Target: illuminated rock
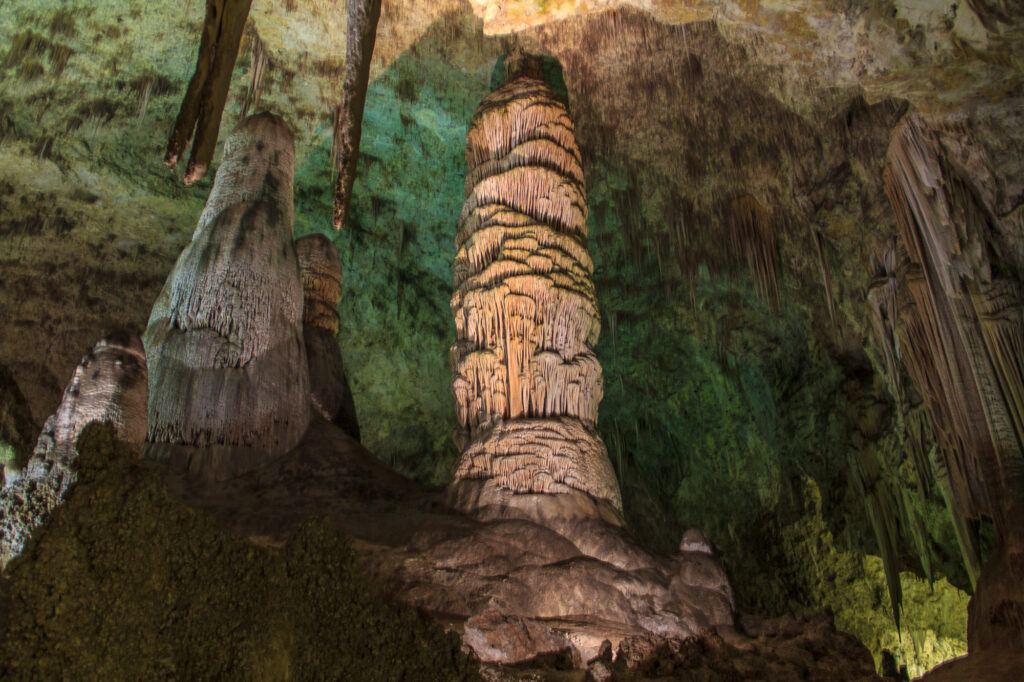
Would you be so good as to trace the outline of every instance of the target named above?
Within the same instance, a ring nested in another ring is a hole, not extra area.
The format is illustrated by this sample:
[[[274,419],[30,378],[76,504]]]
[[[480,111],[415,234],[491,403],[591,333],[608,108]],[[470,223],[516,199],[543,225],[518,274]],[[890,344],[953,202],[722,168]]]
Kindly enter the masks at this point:
[[[620,492],[596,424],[602,391],[601,368],[592,350],[599,335],[599,318],[592,278],[593,264],[586,249],[587,213],[583,175],[572,122],[565,108],[546,84],[527,72],[534,67],[527,61],[512,65],[510,82],[484,98],[467,134],[467,195],[457,232],[452,305],[458,338],[451,352],[459,430],[455,436],[462,452],[453,472],[452,500],[460,508],[478,506],[479,501],[469,502],[461,482],[481,479],[493,488],[520,493],[563,493],[575,489],[621,509]]]
[[[281,119],[266,113],[245,119],[226,141],[224,159],[192,240],[180,256],[154,306],[144,338],[150,370],[150,399],[146,457],[169,461],[200,477],[219,479],[256,467],[296,446],[309,421],[309,379],[302,333],[303,293],[292,236],[294,147],[292,135]]]

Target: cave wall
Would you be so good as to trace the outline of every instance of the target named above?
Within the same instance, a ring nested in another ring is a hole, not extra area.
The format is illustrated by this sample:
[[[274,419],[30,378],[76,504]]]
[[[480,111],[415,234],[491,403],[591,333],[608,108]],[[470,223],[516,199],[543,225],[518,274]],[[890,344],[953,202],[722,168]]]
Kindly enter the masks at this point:
[[[668,552],[686,527],[700,525],[721,549],[742,605],[777,613],[832,605],[873,648],[899,647],[884,582],[896,580],[904,593],[904,629],[914,633],[899,655],[916,668],[963,650],[962,592],[971,585],[941,492],[912,465],[935,442],[918,395],[905,415],[896,409],[881,349],[873,340],[866,294],[874,274],[870,259],[896,236],[895,218],[882,190],[881,171],[891,129],[909,108],[900,93],[923,102],[919,86],[901,88],[913,60],[879,53],[888,65],[863,83],[795,82],[790,63],[728,21],[666,26],[630,10],[541,24],[517,37],[524,45],[558,59],[589,182],[590,240],[603,332],[596,352],[606,371],[599,427],[623,490],[625,515],[643,541]],[[0,7],[0,315],[0,355],[39,428],[83,352],[114,326],[141,329],[162,283],[190,233],[213,177],[186,189],[158,163],[192,64],[203,8],[121,0],[87,9],[56,2],[9,2]],[[339,334],[366,446],[398,469],[433,483],[444,483],[455,455],[447,350],[456,334],[448,311],[454,233],[463,191],[462,147],[473,109],[497,81],[493,66],[512,41],[485,35],[469,4],[439,4],[422,13],[398,2],[385,4],[364,122],[362,153],[348,225],[335,240],[346,273]],[[281,113],[297,135],[295,236],[328,231],[331,199],[330,115],[340,81],[343,40],[313,51],[316,21],[279,3],[256,3],[235,73],[221,138],[242,115],[253,71],[263,58],[259,106]],[[976,134],[993,170],[983,183],[999,212],[1020,211],[1019,128],[998,92],[962,123]],[[924,597],[927,573],[939,580],[938,598]],[[877,505],[875,523],[863,501],[865,490]],[[1015,69],[1007,66],[983,59],[983,71]],[[881,571],[877,554],[888,552],[891,571]]]

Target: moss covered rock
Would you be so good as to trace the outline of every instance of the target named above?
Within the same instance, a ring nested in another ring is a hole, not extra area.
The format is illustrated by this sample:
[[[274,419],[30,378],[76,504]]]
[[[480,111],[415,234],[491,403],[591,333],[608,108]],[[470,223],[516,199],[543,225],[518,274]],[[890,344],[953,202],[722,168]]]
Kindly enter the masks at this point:
[[[109,426],[89,426],[79,441],[79,484],[18,559],[9,565],[3,588],[7,623],[0,644],[0,677],[7,679],[75,678],[122,679],[262,679],[459,680],[476,678],[475,665],[460,652],[458,639],[413,610],[385,605],[358,568],[347,540],[324,521],[307,521],[282,548],[261,547],[217,529],[205,516],[172,499],[158,473],[140,467],[136,453],[115,440]]]

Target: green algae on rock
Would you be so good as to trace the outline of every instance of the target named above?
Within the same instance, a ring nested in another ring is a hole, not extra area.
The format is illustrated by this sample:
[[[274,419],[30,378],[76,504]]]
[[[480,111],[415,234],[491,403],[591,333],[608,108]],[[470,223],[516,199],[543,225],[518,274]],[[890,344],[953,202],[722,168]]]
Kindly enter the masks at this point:
[[[172,499],[160,475],[139,465],[137,453],[115,440],[109,425],[88,426],[79,440],[79,484],[21,556],[9,565],[2,589],[6,624],[0,643],[0,678],[25,679],[86,675],[99,679],[261,679],[476,680],[475,665],[459,651],[458,639],[413,610],[389,606],[376,594],[357,566],[347,540],[324,521],[310,520],[281,548],[261,547],[217,529],[204,515]]]

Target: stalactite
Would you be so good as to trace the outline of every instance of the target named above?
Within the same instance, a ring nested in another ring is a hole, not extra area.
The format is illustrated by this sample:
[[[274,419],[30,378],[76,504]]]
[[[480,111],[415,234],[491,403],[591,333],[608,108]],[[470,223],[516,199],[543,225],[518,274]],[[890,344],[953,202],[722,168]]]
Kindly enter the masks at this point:
[[[620,507],[619,491],[608,457],[595,428],[602,391],[600,366],[592,350],[599,335],[599,319],[592,277],[593,265],[585,246],[587,213],[583,173],[570,117],[549,87],[537,78],[536,64],[519,53],[508,61],[509,82],[483,99],[467,134],[467,196],[457,232],[452,304],[458,339],[451,352],[461,454],[454,470],[454,480],[485,479],[516,493],[546,493],[578,489]]]
[[[777,280],[775,230],[772,217],[755,198],[749,195],[745,195],[731,202],[729,222],[731,249],[734,256],[742,255],[753,278],[758,292],[762,299],[770,303],[776,312],[779,308],[779,297]]]
[[[195,72],[191,79],[171,134],[164,162],[173,169],[191,139],[192,151],[184,176],[184,185],[190,185],[204,177],[213,157],[224,108],[230,87],[231,77],[252,0],[207,0],[204,25]]]
[[[296,240],[295,245],[304,295],[303,322],[303,335],[309,369],[311,401],[314,411],[338,426],[358,441],[360,434],[353,396],[350,389],[336,336],[339,326],[337,308],[342,292],[342,265],[334,244],[325,235],[315,234]]]
[[[141,341],[135,334],[119,332],[102,339],[80,362],[66,388],[56,412],[47,419],[25,470],[18,475],[9,475],[0,494],[0,568],[20,552],[34,529],[43,523],[64,499],[78,477],[72,463],[78,458],[77,439],[87,425],[96,422],[108,422],[114,427],[117,437],[137,448],[141,446],[146,433],[147,365]]]
[[[814,230],[813,234],[820,271],[825,292],[827,306],[831,323],[835,326],[836,320],[835,307],[833,289],[830,269],[828,265],[826,252],[824,238],[820,231]]]
[[[255,30],[249,30],[249,36],[251,56],[250,65],[250,81],[242,107],[240,117],[245,118],[258,107],[263,88],[263,83],[269,64],[269,55]]]
[[[244,120],[225,143],[225,156],[192,240],[179,258],[155,304],[144,337],[149,362],[150,394],[146,457],[171,460],[203,478],[221,478],[256,467],[296,446],[309,421],[309,380],[302,333],[303,295],[292,237],[294,149],[292,135],[280,118],[262,113]]]
[[[381,0],[349,0],[345,73],[341,106],[335,113],[335,122],[332,158],[336,159],[338,173],[334,190],[333,225],[335,230],[340,230],[345,222],[357,170],[362,121],[369,80],[370,67],[381,9]]]
[[[895,398],[900,408],[903,408],[903,390],[900,371],[897,361],[899,354],[899,337],[897,331],[897,286],[896,249],[895,245],[889,245],[879,257],[874,258],[874,273],[867,295],[869,315],[877,346],[881,351],[891,395]]]
[[[907,252],[898,294],[903,357],[913,382],[925,398],[943,453],[953,495],[963,515],[993,519],[997,541],[971,604],[969,633],[970,647],[1010,644],[1024,647],[1024,605],[1019,598],[1019,586],[1024,577],[1024,427],[1024,368],[1020,356],[1024,343],[1024,312],[1020,282],[999,274],[1005,269],[990,244],[998,225],[961,172],[946,159],[944,148],[918,117],[909,115],[893,133],[888,152],[884,180]]]

